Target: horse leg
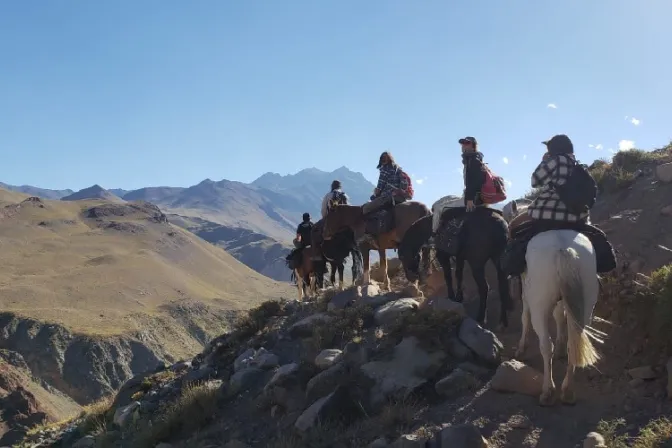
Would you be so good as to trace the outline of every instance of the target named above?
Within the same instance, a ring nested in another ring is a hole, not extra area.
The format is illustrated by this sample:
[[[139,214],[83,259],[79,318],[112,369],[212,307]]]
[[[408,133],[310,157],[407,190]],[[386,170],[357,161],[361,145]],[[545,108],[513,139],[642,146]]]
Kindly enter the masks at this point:
[[[330,268],[330,279],[331,285],[335,287],[336,283],[336,267],[335,262],[329,262]]]
[[[464,265],[465,261],[464,258],[458,255],[456,258],[456,269],[455,274],[457,286],[457,292],[455,300],[460,303],[464,301],[463,292],[463,279]]]
[[[344,265],[342,262],[337,266],[339,277],[339,289],[342,291],[344,288]]]
[[[295,269],[295,275],[297,283],[298,297],[298,301],[302,302],[303,298],[303,288],[304,284],[302,275],[298,269]]]
[[[524,360],[524,359],[531,320],[529,307],[526,301],[523,298],[522,306],[522,310],[521,319],[522,327],[521,336],[514,357],[519,360]]]
[[[564,306],[562,301],[558,301],[555,307],[553,314],[556,324],[556,335],[554,353],[554,359],[563,359],[567,354],[567,321]]]
[[[453,286],[452,269],[451,264],[451,259],[450,255],[445,252],[440,251],[436,250],[436,256],[443,271],[444,279],[447,287],[448,295],[448,299],[453,301],[457,301],[455,293]]]
[[[370,265],[370,255],[369,250],[365,250],[362,252],[363,258],[363,266],[362,285],[366,285],[370,284],[370,271],[369,273]]]
[[[314,274],[310,275],[310,292],[312,297],[316,297],[317,293],[316,285],[317,275],[318,274],[312,273]]]
[[[475,282],[478,288],[479,298],[479,307],[477,317],[478,323],[483,326],[486,321],[487,303],[489,288],[485,274],[485,265],[479,266],[471,265],[472,274]],[[505,311],[502,316],[506,316]]]
[[[388,270],[387,262],[386,253],[385,249],[379,249],[380,266],[384,276],[383,285],[382,289],[386,291],[390,291],[390,281],[387,270]]]
[[[500,318],[499,323],[502,328],[508,328],[508,316],[507,312],[512,309],[512,301],[510,295],[509,286],[507,277],[501,269],[498,258],[492,258],[491,260],[496,268],[499,294],[500,298]]]
[[[541,281],[538,274],[534,277],[530,276],[527,280],[524,292],[524,297],[530,308],[532,326],[539,337],[540,351],[543,358],[544,370],[544,375],[542,393],[539,399],[539,403],[543,406],[549,406],[555,403],[555,394],[556,388],[553,379],[552,365],[553,349],[554,349],[549,330],[549,322],[555,305],[557,292],[553,284],[549,285]]]

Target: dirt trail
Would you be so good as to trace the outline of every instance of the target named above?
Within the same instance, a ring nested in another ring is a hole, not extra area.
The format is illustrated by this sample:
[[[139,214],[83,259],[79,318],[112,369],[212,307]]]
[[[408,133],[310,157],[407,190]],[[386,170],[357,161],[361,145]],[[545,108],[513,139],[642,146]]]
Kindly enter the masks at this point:
[[[618,328],[604,323],[596,328],[609,333],[610,337],[599,349],[603,358],[595,368],[578,370],[576,376],[577,403],[573,406],[558,404],[552,407],[539,407],[536,398],[517,394],[505,394],[489,390],[486,386],[472,396],[463,397],[453,402],[447,402],[430,408],[426,417],[429,424],[462,423],[473,423],[481,428],[483,434],[495,448],[514,447],[557,448],[580,447],[586,433],[595,430],[601,419],[625,418],[628,424],[635,428],[660,415],[672,413],[672,404],[663,401],[661,395],[664,386],[659,380],[633,387],[625,369],[630,359],[629,350],[622,349],[627,346],[628,335]],[[505,347],[503,360],[512,359],[521,333],[520,300],[515,298],[515,309],[511,314],[508,330],[495,332]],[[542,372],[543,366],[536,334],[531,332],[524,362]],[[558,391],[566,369],[566,361],[562,359],[553,362],[554,378]],[[495,322],[499,312],[498,300],[489,300],[489,322]],[[475,316],[477,301],[470,301],[465,304],[470,314]]]

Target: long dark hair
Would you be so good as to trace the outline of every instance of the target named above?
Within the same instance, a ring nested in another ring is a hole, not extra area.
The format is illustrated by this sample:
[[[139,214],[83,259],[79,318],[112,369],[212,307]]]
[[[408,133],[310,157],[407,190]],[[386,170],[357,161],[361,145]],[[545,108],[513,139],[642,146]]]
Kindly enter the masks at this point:
[[[385,151],[380,156],[378,164],[377,169],[380,169],[383,165],[384,159],[386,156],[389,160],[389,164],[393,166],[397,166],[397,165],[391,153],[387,151]]]

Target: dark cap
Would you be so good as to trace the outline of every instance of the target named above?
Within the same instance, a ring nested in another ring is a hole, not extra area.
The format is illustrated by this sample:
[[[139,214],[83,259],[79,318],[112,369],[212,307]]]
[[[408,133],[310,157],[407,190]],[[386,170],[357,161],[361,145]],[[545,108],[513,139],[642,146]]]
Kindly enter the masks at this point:
[[[475,138],[470,136],[462,138],[458,141],[458,143],[463,144],[468,143],[472,143],[475,147],[477,144],[477,142]]]
[[[310,219],[310,214],[308,213],[304,213],[303,216],[303,220],[305,221],[309,221]]]
[[[573,144],[571,140],[567,135],[563,134],[559,134],[554,136],[550,139],[541,143],[547,147],[549,154],[571,154],[574,152],[573,148]]]

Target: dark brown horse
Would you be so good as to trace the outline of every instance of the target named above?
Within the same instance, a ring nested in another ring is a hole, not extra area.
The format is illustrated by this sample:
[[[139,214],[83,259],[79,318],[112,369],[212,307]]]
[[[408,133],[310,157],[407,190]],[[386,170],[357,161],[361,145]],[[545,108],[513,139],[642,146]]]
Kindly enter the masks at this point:
[[[394,230],[373,237],[371,242],[360,243],[359,247],[363,256],[363,275],[362,284],[370,284],[370,263],[369,250],[378,250],[380,259],[380,265],[385,275],[383,286],[386,290],[390,290],[390,282],[387,272],[387,265],[386,250],[397,248],[407,230],[414,222],[423,217],[431,215],[430,209],[422,203],[414,201],[408,201],[394,206]],[[343,205],[334,206],[324,219],[323,238],[328,241],[340,232],[346,229],[350,229],[358,236],[364,234],[366,219],[361,206]]]
[[[448,290],[449,299],[459,302],[463,301],[462,287],[464,263],[468,261],[479,293],[479,306],[477,319],[480,324],[485,324],[487,300],[489,289],[485,273],[486,262],[492,261],[497,271],[499,296],[501,301],[500,324],[504,327],[509,326],[507,313],[512,307],[507,278],[501,269],[499,260],[507,244],[508,226],[499,211],[489,208],[477,208],[469,217],[461,251],[456,257],[456,267],[457,293],[453,287],[451,256],[446,250],[446,242],[452,238],[450,224],[453,219],[464,217],[464,208],[457,207],[443,211],[436,234],[433,231],[433,217],[429,216],[416,221],[407,232],[399,248],[399,256],[409,282],[417,281],[423,273],[420,264],[428,265],[427,260],[422,260],[427,252],[423,249],[428,246],[433,238],[437,259],[443,270],[444,277]]]

